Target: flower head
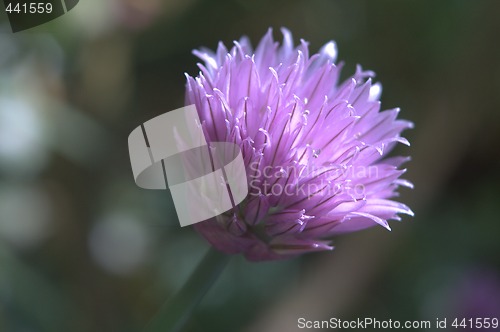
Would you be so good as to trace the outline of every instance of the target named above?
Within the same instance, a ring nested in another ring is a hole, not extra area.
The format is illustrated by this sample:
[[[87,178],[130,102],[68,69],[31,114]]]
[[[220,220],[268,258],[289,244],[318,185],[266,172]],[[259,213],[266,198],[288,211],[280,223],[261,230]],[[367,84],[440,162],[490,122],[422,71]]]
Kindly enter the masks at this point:
[[[273,40],[272,31],[268,31],[254,50],[246,37],[236,42],[229,52],[221,42],[215,52],[205,49],[193,52],[205,63],[199,65],[200,73],[194,78],[187,75],[186,104],[195,104],[208,142],[232,142],[240,147],[246,167],[249,190],[247,198],[232,210],[215,218],[196,224],[196,229],[216,248],[227,253],[243,253],[249,260],[263,260],[284,258],[307,252],[333,249],[328,239],[338,234],[355,231],[378,225],[390,229],[387,220],[394,219],[399,220],[398,213],[413,215],[412,211],[403,204],[392,200],[399,186],[413,186],[399,177],[405,172],[397,168],[409,158],[401,157],[385,157],[397,142],[410,145],[400,134],[405,129],[412,127],[412,122],[396,119],[400,109],[380,111],[381,84],[371,82],[374,73],[357,68],[355,74],[343,82],[339,81],[342,64],[335,64],[338,49],[333,41],[324,45],[317,54],[310,56],[307,42],[302,41],[295,47],[290,32],[282,28],[284,37],[281,45]]]

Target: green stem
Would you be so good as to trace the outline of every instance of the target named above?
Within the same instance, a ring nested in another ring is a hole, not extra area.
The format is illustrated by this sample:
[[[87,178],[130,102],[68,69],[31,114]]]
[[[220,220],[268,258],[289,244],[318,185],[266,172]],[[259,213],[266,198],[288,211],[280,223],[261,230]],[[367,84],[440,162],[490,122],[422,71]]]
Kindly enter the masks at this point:
[[[145,329],[144,332],[167,332],[180,331],[198,304],[217,279],[226,266],[230,256],[222,253],[212,248],[210,248],[195,270],[181,289],[171,298],[166,301]]]

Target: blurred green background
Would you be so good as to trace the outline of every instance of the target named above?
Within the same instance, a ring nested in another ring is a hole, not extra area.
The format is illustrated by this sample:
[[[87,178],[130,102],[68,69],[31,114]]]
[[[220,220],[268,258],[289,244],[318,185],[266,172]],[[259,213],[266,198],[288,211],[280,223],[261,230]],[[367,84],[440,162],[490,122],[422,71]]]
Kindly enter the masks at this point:
[[[331,318],[352,319],[368,317],[397,320],[432,320],[439,318],[500,317],[500,221],[498,210],[500,199],[500,19],[500,1],[464,1],[334,1],[108,0],[84,0],[71,12],[47,24],[13,35],[4,14],[0,15],[0,331],[140,331],[164,301],[181,286],[209,247],[191,227],[179,228],[169,191],[146,191],[135,186],[128,157],[127,136],[136,126],[159,114],[183,106],[185,72],[194,75],[198,72],[191,50],[202,46],[214,48],[220,39],[227,44],[247,34],[255,45],[270,26],[280,40],[279,27],[288,27],[296,38],[309,40],[312,53],[332,38],[339,46],[339,59],[345,61],[344,75],[352,74],[357,63],[375,71],[384,88],[382,99],[383,108],[402,107],[401,117],[415,122],[416,128],[405,133],[412,147],[398,147],[397,153],[413,157],[406,177],[415,184],[415,190],[402,190],[401,200],[413,208],[417,216],[392,224],[393,232],[375,228],[335,239],[336,250],[279,262],[251,263],[236,255],[187,324],[186,331],[296,331],[298,317],[314,320]]]

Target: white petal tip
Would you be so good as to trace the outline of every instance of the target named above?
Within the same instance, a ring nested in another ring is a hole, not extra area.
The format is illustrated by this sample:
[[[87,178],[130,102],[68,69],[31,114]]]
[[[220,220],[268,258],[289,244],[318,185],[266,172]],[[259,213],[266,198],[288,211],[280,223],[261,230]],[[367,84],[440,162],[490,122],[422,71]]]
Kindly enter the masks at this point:
[[[396,140],[399,142],[407,146],[411,146],[410,142],[405,138],[404,137],[400,137]]]
[[[327,56],[333,61],[335,61],[337,57],[338,52],[337,47],[335,42],[331,41],[330,41],[322,47],[321,52],[323,54]]]

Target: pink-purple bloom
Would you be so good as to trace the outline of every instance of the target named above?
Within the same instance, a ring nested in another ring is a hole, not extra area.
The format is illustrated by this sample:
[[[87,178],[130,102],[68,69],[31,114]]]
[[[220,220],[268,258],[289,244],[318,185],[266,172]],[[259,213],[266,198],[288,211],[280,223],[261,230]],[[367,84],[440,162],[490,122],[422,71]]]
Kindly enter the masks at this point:
[[[398,213],[414,215],[407,206],[393,200],[399,186],[413,187],[410,182],[399,178],[406,171],[398,169],[409,157],[386,157],[398,142],[409,145],[408,141],[400,135],[403,130],[412,127],[412,122],[397,119],[399,109],[380,111],[381,84],[371,82],[374,73],[357,67],[355,74],[343,82],[338,81],[343,63],[335,64],[337,53],[335,42],[329,42],[316,54],[309,56],[308,43],[303,40],[295,47],[290,32],[282,28],[284,37],[281,45],[273,39],[272,30],[268,31],[254,50],[247,38],[243,37],[229,50],[220,42],[215,52],[205,49],[193,52],[205,63],[199,65],[201,71],[196,78],[187,75],[187,104],[195,104],[208,142],[232,142],[240,147],[246,167],[249,190],[247,198],[233,209],[215,218],[196,224],[196,229],[216,248],[227,253],[243,253],[249,260],[267,260],[285,258],[312,251],[331,250],[330,240],[333,236],[378,225],[390,229],[387,220],[400,220]]]

